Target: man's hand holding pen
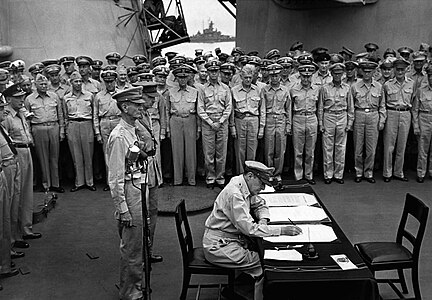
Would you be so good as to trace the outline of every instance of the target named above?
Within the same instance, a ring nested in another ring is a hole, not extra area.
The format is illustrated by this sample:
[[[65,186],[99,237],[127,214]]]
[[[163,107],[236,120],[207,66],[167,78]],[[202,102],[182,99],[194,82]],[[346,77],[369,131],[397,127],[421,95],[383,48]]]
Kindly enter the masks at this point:
[[[302,229],[295,225],[289,225],[281,227],[281,235],[295,236],[296,235],[302,234]]]

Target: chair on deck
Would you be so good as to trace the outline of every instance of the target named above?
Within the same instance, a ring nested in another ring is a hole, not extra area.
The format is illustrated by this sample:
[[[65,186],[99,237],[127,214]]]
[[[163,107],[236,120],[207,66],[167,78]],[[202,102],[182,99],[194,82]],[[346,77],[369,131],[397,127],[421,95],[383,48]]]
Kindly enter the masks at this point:
[[[420,249],[426,226],[429,209],[421,200],[409,193],[406,196],[405,204],[396,237],[396,242],[368,242],[356,244],[355,248],[373,273],[380,271],[397,270],[399,278],[376,279],[380,283],[388,283],[400,299],[408,299],[402,295],[408,293],[404,275],[404,269],[411,269],[412,277],[412,281],[415,298],[408,298],[413,299],[421,300],[418,272],[418,266]],[[416,236],[406,229],[409,215],[419,222],[417,234]],[[402,245],[403,237],[412,244],[412,252]],[[395,284],[399,283],[402,289],[402,294]]]
[[[218,299],[221,299],[221,288],[226,285],[221,284],[198,284],[190,285],[190,279],[192,274],[213,275],[223,275],[228,276],[228,287],[232,290],[234,286],[235,274],[235,270],[220,267],[213,265],[206,261],[204,255],[202,247],[193,248],[193,240],[187,216],[185,201],[183,200],[176,206],[175,216],[176,226],[182,254],[183,264],[183,284],[180,299],[182,300],[186,299],[188,288],[198,288],[196,299],[199,299],[201,288],[218,288]]]

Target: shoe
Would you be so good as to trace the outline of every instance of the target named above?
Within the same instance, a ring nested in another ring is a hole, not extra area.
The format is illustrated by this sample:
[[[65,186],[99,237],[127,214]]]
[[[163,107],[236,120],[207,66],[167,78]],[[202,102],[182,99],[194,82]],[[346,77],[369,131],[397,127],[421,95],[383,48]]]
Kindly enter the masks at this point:
[[[403,177],[393,176],[393,178],[400,181],[407,182],[408,180],[409,179],[404,176]]]
[[[418,183],[424,183],[424,177],[420,177],[418,176],[416,180]]]
[[[356,183],[360,183],[362,181],[362,177],[360,176],[356,176],[354,180]]]
[[[87,184],[86,188],[91,191],[96,191],[96,189],[95,185],[88,186]]]
[[[370,178],[366,178],[366,180],[370,183],[374,183],[377,181],[372,177]]]
[[[64,193],[65,191],[63,187],[59,186],[60,187],[51,187],[50,190],[51,191],[59,193]]]
[[[20,248],[24,249],[25,248],[29,248],[30,246],[27,242],[23,241],[15,241],[13,247],[16,248]]]
[[[391,178],[389,177],[385,177],[384,175],[383,179],[384,177],[384,182],[386,182],[387,183],[391,181]]]
[[[340,184],[344,184],[344,180],[340,178],[341,179],[337,178],[332,179],[337,183]]]
[[[6,273],[0,273],[0,278],[4,278],[11,277],[15,276],[19,274],[19,271],[16,269],[11,269],[11,271]]]
[[[206,187],[210,189],[214,189],[214,185],[216,184],[212,183],[208,183],[207,182]]]
[[[333,179],[327,178],[325,180],[324,178],[324,183],[327,184],[331,184],[332,180]]]
[[[15,259],[24,257],[25,255],[25,253],[24,252],[14,251],[16,250],[11,250],[11,259]]]
[[[25,240],[32,239],[38,239],[42,237],[42,234],[40,233],[33,233],[28,235],[24,235],[21,237]]]
[[[71,188],[70,192],[75,192],[84,188],[84,186],[73,186],[75,187]]]
[[[107,184],[103,189],[103,191],[110,191],[110,188]]]
[[[225,185],[224,183],[221,184],[216,182],[215,185],[217,187],[221,189],[222,189],[226,186]]]
[[[316,183],[317,182],[313,179],[306,179],[307,182],[311,185],[315,185]]]
[[[151,263],[158,263],[163,261],[163,257],[159,255],[151,255],[150,260]]]

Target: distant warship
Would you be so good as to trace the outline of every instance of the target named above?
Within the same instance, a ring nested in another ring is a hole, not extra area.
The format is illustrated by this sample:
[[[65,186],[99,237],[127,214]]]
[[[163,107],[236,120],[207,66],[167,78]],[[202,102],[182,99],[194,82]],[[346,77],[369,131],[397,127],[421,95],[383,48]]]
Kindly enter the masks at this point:
[[[190,42],[207,43],[223,42],[228,41],[235,41],[235,37],[234,37],[227,35],[223,35],[221,32],[214,28],[214,22],[210,20],[208,23],[208,28],[203,29],[203,30],[202,34],[199,30],[195,35],[190,36]]]

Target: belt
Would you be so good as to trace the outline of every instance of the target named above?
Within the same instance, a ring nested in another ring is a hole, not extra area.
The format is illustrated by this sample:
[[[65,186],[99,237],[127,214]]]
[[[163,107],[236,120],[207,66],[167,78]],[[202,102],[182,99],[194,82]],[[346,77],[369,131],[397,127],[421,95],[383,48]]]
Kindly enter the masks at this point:
[[[266,117],[274,118],[275,119],[280,118],[284,118],[285,116],[284,114],[270,113],[266,113]]]
[[[432,111],[429,111],[421,110],[418,112],[425,114],[432,114]]]
[[[211,229],[207,228],[206,227],[205,232],[217,237],[224,238],[236,239],[239,240],[244,239],[244,237],[242,234],[238,234],[230,233],[219,230]]]
[[[18,143],[17,143],[13,145],[17,148],[29,148],[30,146],[30,144]]]
[[[236,118],[243,119],[246,117],[258,117],[258,116],[248,112],[242,113],[243,112],[234,111],[234,115]]]
[[[111,115],[113,116],[102,116],[101,119],[116,120],[120,118],[120,117],[116,115]]]
[[[30,124],[33,126],[50,126],[58,124],[58,122],[56,121],[50,121],[50,122],[34,123]]]
[[[375,108],[355,108],[355,110],[362,111],[366,112],[366,113],[370,112],[374,112],[378,110]]]
[[[303,115],[307,116],[311,115],[315,115],[315,112],[305,111],[296,111],[295,110],[294,115]]]
[[[3,167],[7,167],[13,165],[15,165],[17,162],[16,158],[11,158],[13,159],[3,160],[1,166]]]
[[[332,110],[324,109],[324,112],[327,113],[338,115],[341,114],[348,112],[345,110]]]
[[[69,121],[82,122],[87,121],[91,121],[91,119],[81,118],[70,118]]]
[[[402,108],[388,107],[389,106],[385,107],[389,110],[398,111],[410,111],[410,108],[405,108],[407,107]]]
[[[173,113],[173,115],[178,117],[185,118],[190,117],[188,116],[193,115],[193,113],[186,113],[182,114],[178,113]]]

